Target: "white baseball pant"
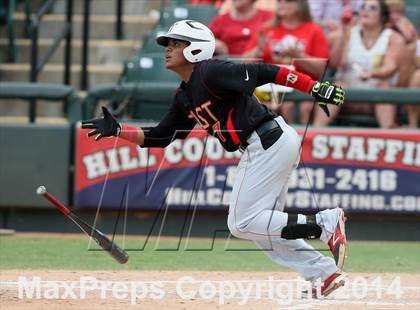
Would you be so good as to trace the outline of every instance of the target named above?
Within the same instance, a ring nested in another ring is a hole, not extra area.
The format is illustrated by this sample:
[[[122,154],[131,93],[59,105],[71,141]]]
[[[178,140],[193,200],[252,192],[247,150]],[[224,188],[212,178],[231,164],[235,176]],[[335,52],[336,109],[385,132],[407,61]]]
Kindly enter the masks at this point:
[[[254,130],[248,141],[249,145],[242,155],[238,166],[229,209],[228,226],[232,234],[238,238],[252,240],[275,262],[286,266],[299,272],[307,281],[314,281],[321,278],[322,282],[338,270],[333,258],[324,256],[314,249],[302,239],[288,240],[281,238],[281,231],[287,225],[288,215],[284,210],[288,186],[288,180],[292,170],[296,167],[299,161],[300,139],[295,129],[285,123],[284,118],[280,116],[275,119],[283,130],[281,137],[268,149],[264,150],[260,142],[260,138]],[[321,226],[323,231],[321,237],[324,242],[328,241],[329,237],[336,227],[338,219],[337,213],[332,210],[325,210],[316,215],[317,224]],[[305,224],[306,218],[302,215],[298,215],[298,224]]]

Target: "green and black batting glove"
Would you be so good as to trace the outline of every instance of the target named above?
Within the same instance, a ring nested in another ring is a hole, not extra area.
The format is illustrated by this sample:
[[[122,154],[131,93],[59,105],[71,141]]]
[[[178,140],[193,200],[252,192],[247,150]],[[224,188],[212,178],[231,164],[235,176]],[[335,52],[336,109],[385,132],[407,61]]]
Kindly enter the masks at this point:
[[[344,104],[345,97],[345,93],[344,89],[340,86],[332,84],[328,81],[323,82],[316,82],[309,93],[317,100],[319,105],[323,110],[329,118],[330,114],[327,105],[328,104],[333,104],[337,106],[340,106]]]
[[[112,114],[109,111],[106,107],[102,107],[103,114],[103,118],[100,118],[82,121],[82,129],[94,129],[88,133],[88,137],[96,135],[95,140],[97,141],[104,137],[118,136],[121,131],[121,128],[119,124]]]

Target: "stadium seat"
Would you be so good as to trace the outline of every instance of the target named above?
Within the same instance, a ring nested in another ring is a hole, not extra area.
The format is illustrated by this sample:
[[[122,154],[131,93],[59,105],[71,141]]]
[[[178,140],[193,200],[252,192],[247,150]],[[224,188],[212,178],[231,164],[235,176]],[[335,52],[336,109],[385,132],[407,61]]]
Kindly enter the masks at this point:
[[[171,26],[175,22],[179,20],[190,19],[195,20],[207,25],[211,22],[214,17],[218,14],[218,9],[211,5],[186,5],[180,6],[174,5],[164,10],[158,25],[163,28],[167,28]]]
[[[140,50],[140,54],[154,54],[152,53],[159,54],[163,54],[165,49],[161,46],[157,44],[156,39],[157,36],[161,34],[165,34],[168,30],[163,28],[159,27],[153,30],[153,31],[148,33],[144,35],[143,40],[143,45],[141,49]]]
[[[164,58],[161,54],[141,54],[129,61],[125,63],[123,76],[121,80],[122,83],[137,83],[139,88],[138,93],[134,94],[130,109],[133,118],[148,120],[159,120],[167,110],[172,101],[176,90],[180,83],[180,78],[174,73],[166,69],[164,62]]]
[[[171,5],[184,6],[189,4],[190,2],[190,0],[171,0]]]
[[[148,91],[143,91],[135,96],[131,102],[131,108],[130,108],[133,119],[145,121],[151,121],[156,122],[162,119],[172,102],[175,94],[175,90],[171,88],[166,88],[162,85],[158,85],[157,89],[153,89]]]
[[[124,72],[122,81],[123,83],[130,82],[157,82],[155,83],[164,82],[179,82],[179,77],[174,73],[166,69],[164,61],[164,58],[161,53],[155,53],[145,54],[141,54],[135,57],[131,60],[125,63],[124,68]]]

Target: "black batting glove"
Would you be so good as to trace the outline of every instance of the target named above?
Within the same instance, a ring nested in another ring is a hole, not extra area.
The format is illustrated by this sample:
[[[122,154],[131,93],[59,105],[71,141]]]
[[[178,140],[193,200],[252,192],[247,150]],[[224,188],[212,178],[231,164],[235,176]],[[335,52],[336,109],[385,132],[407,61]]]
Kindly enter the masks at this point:
[[[94,129],[88,133],[88,137],[96,135],[95,140],[97,141],[104,137],[118,136],[121,131],[121,128],[119,124],[112,114],[109,111],[106,107],[102,107],[103,114],[103,118],[100,118],[82,121],[82,129]]]
[[[323,110],[329,118],[330,114],[327,105],[328,104],[333,104],[337,106],[340,106],[344,104],[345,97],[345,93],[344,89],[340,86],[335,85],[330,83],[331,82],[327,81],[323,82],[316,82],[309,93],[317,100],[319,105]]]

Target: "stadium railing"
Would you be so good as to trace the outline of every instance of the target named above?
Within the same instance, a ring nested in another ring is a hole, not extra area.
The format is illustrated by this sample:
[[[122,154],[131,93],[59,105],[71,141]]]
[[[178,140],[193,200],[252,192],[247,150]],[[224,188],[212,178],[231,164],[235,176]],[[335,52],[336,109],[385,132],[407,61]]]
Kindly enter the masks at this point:
[[[13,82],[0,82],[0,104],[9,104],[8,99],[22,99],[27,100],[42,99],[55,104],[60,101],[66,101],[68,109],[67,113],[68,123],[46,123],[42,122],[32,123],[20,123],[0,122],[0,170],[2,174],[0,181],[0,186],[5,189],[0,196],[0,207],[44,207],[49,206],[36,196],[34,190],[41,184],[45,184],[67,205],[71,203],[73,188],[72,178],[73,172],[73,164],[74,144],[73,140],[75,123],[81,119],[81,99],[74,88],[66,85],[39,83]]]
[[[167,110],[172,101],[179,83],[175,82],[145,82],[141,83],[127,83],[119,85],[111,84],[99,85],[90,90],[88,94],[84,99],[83,110],[83,118],[93,118],[99,101],[104,100],[115,102],[120,106],[126,107],[126,111],[135,119],[150,120],[155,121],[160,119]]]
[[[118,85],[114,84],[101,85],[92,89],[84,100],[83,117],[88,118],[93,117],[97,105],[100,100],[114,100],[122,102],[127,101],[131,102],[130,107],[136,111],[132,118],[147,120],[159,120],[171,103],[177,87],[180,84],[176,82],[143,82],[141,83],[130,83]],[[346,89],[346,103],[363,103],[374,104],[379,102],[402,105],[409,105],[420,104],[420,89],[412,88],[367,89],[353,89]],[[293,92],[285,95],[284,100],[289,100],[297,102],[308,101],[313,101],[313,98],[308,95],[298,92]]]
[[[346,104],[359,103],[373,104],[380,103],[396,104],[400,106],[405,105],[413,105],[420,104],[420,89],[414,88],[399,88],[377,89],[348,88],[350,89],[346,89]],[[356,126],[369,127],[376,127],[377,123],[374,116],[367,114],[339,114],[336,119],[334,125]],[[293,92],[285,95],[284,100],[288,100],[296,102],[309,101],[313,101],[313,97],[300,92]],[[405,118],[404,113],[398,117],[401,118]]]
[[[346,90],[346,102],[355,103],[363,103],[374,104],[380,102],[392,104],[420,104],[420,89],[416,88],[398,88],[376,89],[348,88]],[[298,101],[296,102],[304,101],[313,100],[312,96],[299,92],[293,92],[285,95],[285,100]]]
[[[82,113],[81,99],[76,90],[71,86],[58,84],[40,83],[16,82],[0,82],[0,99],[22,99],[30,101],[34,99],[42,99],[52,101],[52,105],[57,101],[65,101],[67,108],[65,112],[67,115],[70,122],[73,123],[81,119]],[[1,101],[0,102],[1,103],[7,104],[7,102]],[[28,115],[32,112],[29,112],[30,108],[28,108]],[[36,116],[36,108],[34,111]]]
[[[28,31],[30,22],[30,0],[0,0],[0,24],[6,24],[8,40],[8,62],[16,62],[16,52],[14,20],[14,16],[16,5],[20,2],[24,2],[25,18],[25,28],[28,35]]]

